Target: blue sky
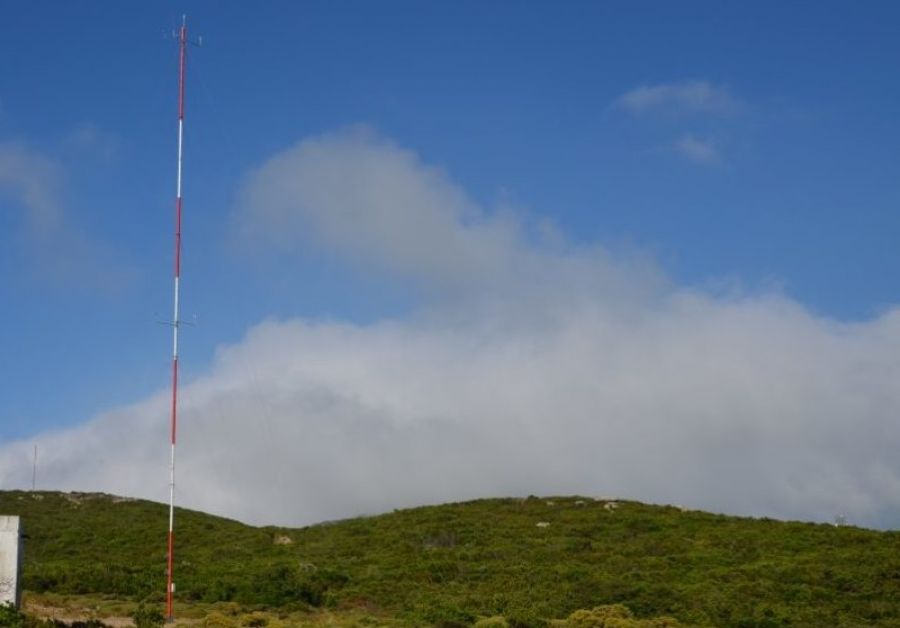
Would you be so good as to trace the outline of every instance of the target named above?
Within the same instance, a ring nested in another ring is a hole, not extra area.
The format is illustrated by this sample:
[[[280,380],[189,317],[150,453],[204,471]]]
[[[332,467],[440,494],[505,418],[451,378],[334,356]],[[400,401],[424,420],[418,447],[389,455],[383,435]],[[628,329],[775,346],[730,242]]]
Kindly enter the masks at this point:
[[[217,348],[241,341],[248,329],[267,319],[337,320],[362,325],[411,316],[427,300],[420,286],[312,240],[289,250],[245,245],[235,233],[235,209],[249,176],[296,142],[360,125],[443,172],[490,216],[510,208],[535,230],[547,222],[573,247],[602,246],[615,257],[652,259],[668,283],[714,295],[781,294],[818,320],[863,325],[900,303],[898,288],[900,212],[900,112],[898,5],[890,2],[740,3],[343,2],[242,3],[14,3],[6,8],[0,51],[0,253],[1,438],[29,440],[46,431],[73,426],[166,387],[171,331],[160,323],[170,312],[177,46],[170,33],[186,12],[190,33],[203,36],[203,46],[189,50],[185,162],[183,312],[199,319],[181,340],[185,376],[189,381],[207,373]]]

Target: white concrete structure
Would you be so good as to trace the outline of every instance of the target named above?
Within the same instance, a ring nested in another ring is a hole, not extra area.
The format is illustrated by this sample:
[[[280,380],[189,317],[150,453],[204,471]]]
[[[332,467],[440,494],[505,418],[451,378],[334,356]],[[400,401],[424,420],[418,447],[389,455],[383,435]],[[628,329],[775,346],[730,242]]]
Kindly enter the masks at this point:
[[[22,533],[19,516],[0,516],[0,604],[12,603],[18,608],[21,601],[21,569],[23,552],[22,551]]]

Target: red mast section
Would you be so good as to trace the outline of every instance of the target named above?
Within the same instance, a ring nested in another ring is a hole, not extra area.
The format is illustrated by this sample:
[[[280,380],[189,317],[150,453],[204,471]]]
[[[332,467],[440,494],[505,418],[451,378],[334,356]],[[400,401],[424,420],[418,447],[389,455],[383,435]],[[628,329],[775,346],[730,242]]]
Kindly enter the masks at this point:
[[[174,622],[173,598],[175,587],[173,578],[174,574],[174,501],[175,477],[175,457],[177,414],[178,370],[178,340],[180,321],[179,314],[179,287],[181,260],[182,188],[182,171],[185,77],[187,38],[186,17],[183,17],[183,22],[179,32],[179,85],[178,110],[177,177],[175,211],[174,293],[173,338],[171,421],[170,444],[171,448],[170,473],[169,527],[168,533],[166,614],[167,622]]]

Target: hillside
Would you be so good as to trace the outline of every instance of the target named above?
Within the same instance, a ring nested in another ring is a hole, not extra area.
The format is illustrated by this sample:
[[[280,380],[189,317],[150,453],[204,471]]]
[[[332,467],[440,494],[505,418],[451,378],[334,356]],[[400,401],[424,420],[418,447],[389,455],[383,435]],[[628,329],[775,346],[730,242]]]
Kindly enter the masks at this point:
[[[576,497],[494,499],[419,508],[297,529],[257,527],[188,510],[177,511],[177,597],[183,602],[207,603],[232,602],[247,608],[298,610],[314,608],[357,609],[415,624],[453,623],[461,626],[478,618],[500,615],[526,626],[604,604],[625,604],[637,617],[673,616],[685,624],[725,626],[900,626],[900,533],[732,517],[624,501],[612,502]],[[101,595],[159,602],[164,586],[166,505],[103,495],[0,491],[0,513],[22,515],[26,531],[25,584],[27,591]]]

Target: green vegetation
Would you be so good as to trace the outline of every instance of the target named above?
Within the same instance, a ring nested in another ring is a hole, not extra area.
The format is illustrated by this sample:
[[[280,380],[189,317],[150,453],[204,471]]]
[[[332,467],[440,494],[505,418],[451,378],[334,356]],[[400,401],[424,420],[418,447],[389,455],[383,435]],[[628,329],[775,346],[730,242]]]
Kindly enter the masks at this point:
[[[108,628],[101,620],[91,619],[84,621],[78,621],[67,623],[55,620],[43,620],[28,616],[24,613],[19,611],[11,604],[0,605],[0,627],[5,628]],[[137,628],[145,628],[138,625]]]
[[[142,603],[130,614],[136,628],[159,628],[163,626],[165,617],[161,610],[157,608],[147,607]]]
[[[252,526],[191,511],[179,510],[176,561],[178,602],[207,608],[206,625],[294,625],[283,618],[332,613],[355,617],[357,625],[524,626],[725,626],[748,627],[801,626],[900,626],[900,533],[821,525],[740,518],[621,501],[616,504],[575,497],[495,499],[413,509],[297,529]],[[93,595],[159,607],[164,589],[167,512],[165,505],[93,494],[28,493],[0,491],[0,513],[22,515],[26,532],[25,586],[29,594]]]
[[[26,619],[24,615],[18,612],[12,604],[2,604],[0,607],[0,626],[8,628],[24,628]]]

